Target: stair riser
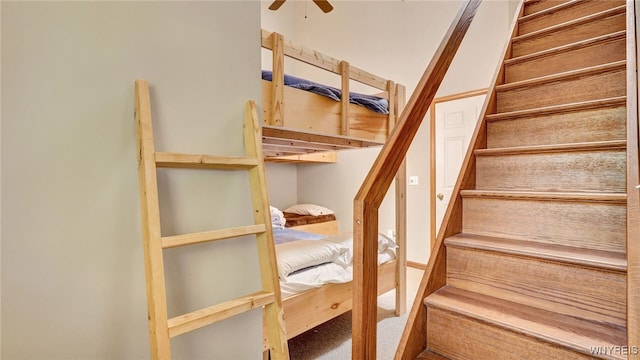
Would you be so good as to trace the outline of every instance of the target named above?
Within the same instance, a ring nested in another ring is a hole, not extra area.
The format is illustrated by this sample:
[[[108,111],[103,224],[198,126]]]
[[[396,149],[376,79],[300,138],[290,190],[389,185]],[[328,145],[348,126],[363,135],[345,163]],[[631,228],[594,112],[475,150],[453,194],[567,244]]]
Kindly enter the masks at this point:
[[[521,22],[519,25],[519,35],[525,34],[576,19],[610,9],[617,6],[624,5],[625,1],[619,1],[609,0],[605,1],[599,0],[592,0],[561,9],[552,13],[545,14],[544,16],[535,17],[529,20]]]
[[[463,197],[463,233],[510,238],[520,240],[530,240],[591,249],[624,252],[626,248],[626,206],[622,204],[609,204],[601,203],[507,199]]]
[[[572,360],[577,359],[589,359],[590,357],[577,353],[528,337],[497,327],[443,310],[429,307],[427,311],[427,348],[428,348],[451,359],[499,359],[503,360],[556,359]]]
[[[598,109],[594,109],[556,114],[547,116],[523,118],[509,120],[491,121],[487,122],[487,148],[543,145],[600,141],[624,140],[626,136],[626,110],[623,106]]]
[[[617,70],[594,74],[578,78],[566,79],[548,83],[536,84],[519,88],[506,88],[497,90],[497,113],[522,110],[594,100],[622,96],[626,94],[626,81],[624,68],[617,68]]]
[[[595,20],[590,22],[559,30],[549,34],[522,39],[515,39],[512,44],[512,57],[516,57],[532,53],[557,47],[611,33],[625,29],[625,18],[624,14],[617,15]]]
[[[447,285],[462,289],[567,315],[625,327],[626,303],[626,277],[623,273],[603,271],[528,258],[457,247],[447,247]]]
[[[545,191],[583,191],[626,192],[626,153],[624,149],[601,151],[589,151],[558,153],[482,156],[476,156],[476,189],[483,190],[522,190]]]
[[[620,38],[616,40],[595,43],[572,50],[555,53],[525,61],[505,65],[505,83],[509,83],[543,76],[556,74],[568,71],[624,60],[626,55],[625,42],[624,38]]]
[[[526,1],[524,8],[524,15],[529,15],[558,5],[564,3],[568,2],[570,0],[540,0],[538,1]]]

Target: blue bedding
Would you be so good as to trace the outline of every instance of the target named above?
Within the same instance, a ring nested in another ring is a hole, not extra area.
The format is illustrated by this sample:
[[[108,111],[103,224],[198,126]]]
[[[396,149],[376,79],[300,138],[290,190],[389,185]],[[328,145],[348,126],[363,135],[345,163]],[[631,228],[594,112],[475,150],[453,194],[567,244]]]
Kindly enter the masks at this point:
[[[283,228],[281,229],[273,228],[274,242],[275,244],[279,244],[288,242],[296,240],[318,240],[326,237],[326,235],[322,235],[303,231],[287,228]]]
[[[341,101],[342,92],[340,89],[312,82],[308,80],[285,74],[284,79],[285,85],[299,89],[308,91],[325,96],[337,101]],[[389,114],[388,103],[386,99],[370,95],[361,94],[350,92],[349,95],[349,102],[355,104],[363,106],[375,112],[383,114]],[[270,81],[272,80],[272,72],[268,70],[262,70],[262,79]]]

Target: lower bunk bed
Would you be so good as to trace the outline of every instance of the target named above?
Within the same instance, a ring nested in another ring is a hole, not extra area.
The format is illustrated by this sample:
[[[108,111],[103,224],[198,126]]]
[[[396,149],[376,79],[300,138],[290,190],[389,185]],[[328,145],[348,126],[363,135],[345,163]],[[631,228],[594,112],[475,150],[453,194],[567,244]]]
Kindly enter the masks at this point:
[[[338,221],[325,216],[305,216],[306,224],[294,225],[287,220],[290,226],[283,228],[274,227],[274,238],[276,249],[285,323],[288,340],[305,332],[352,309],[352,263],[353,249],[352,233],[338,232]],[[378,294],[380,295],[394,289],[399,293],[404,294],[406,290],[399,279],[400,273],[406,271],[398,260],[397,251],[404,251],[392,240],[380,233],[378,244],[379,255],[378,282]],[[403,315],[404,307],[397,303],[395,312],[397,316]],[[264,349],[268,353],[267,342],[265,336]]]

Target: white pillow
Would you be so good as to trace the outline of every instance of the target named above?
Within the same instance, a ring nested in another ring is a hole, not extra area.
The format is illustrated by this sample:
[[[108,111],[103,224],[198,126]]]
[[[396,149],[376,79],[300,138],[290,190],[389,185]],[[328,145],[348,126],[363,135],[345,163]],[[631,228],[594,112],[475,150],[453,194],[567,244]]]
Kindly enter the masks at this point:
[[[330,214],[334,214],[333,211],[325,207],[314,204],[297,204],[286,208],[288,209],[282,210],[285,212],[293,213],[301,215],[312,215],[314,216]]]
[[[333,261],[343,266],[350,266],[353,262],[353,232],[343,232],[338,234],[326,237],[323,240],[338,244],[345,247],[347,251],[345,251]]]
[[[309,267],[333,261],[342,255],[348,248],[343,244],[328,241],[322,240],[298,240],[276,245],[278,272],[280,279],[284,280],[290,274],[296,271]]]
[[[351,265],[353,262],[353,233],[349,232],[344,232],[336,235],[326,237],[323,240],[335,243],[345,247],[347,250],[335,259],[332,261],[345,266]],[[390,249],[395,249],[399,247],[393,240],[381,233],[378,233],[378,254],[384,254]]]
[[[270,212],[272,227],[275,229],[284,229],[286,222],[286,218],[285,218],[283,213],[278,208],[271,206],[270,207]]]

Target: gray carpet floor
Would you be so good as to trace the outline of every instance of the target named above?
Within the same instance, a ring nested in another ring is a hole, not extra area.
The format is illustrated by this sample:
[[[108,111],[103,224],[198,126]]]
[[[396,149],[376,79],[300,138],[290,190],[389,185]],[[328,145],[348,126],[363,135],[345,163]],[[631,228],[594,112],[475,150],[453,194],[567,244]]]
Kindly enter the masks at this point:
[[[351,358],[351,312],[346,313],[293,338],[289,342],[290,360],[347,360]],[[377,360],[391,360],[394,356],[401,336],[419,284],[422,278],[423,271],[415,268],[407,268],[407,312],[400,317],[394,315],[395,303],[395,291],[391,291],[380,296],[378,302],[377,347]]]

